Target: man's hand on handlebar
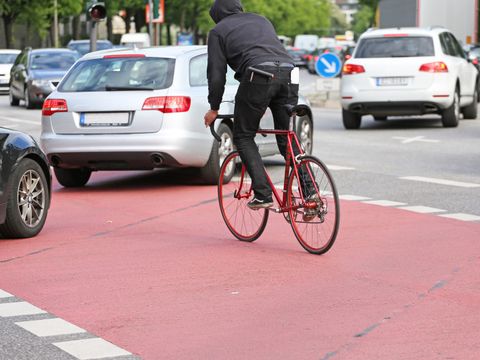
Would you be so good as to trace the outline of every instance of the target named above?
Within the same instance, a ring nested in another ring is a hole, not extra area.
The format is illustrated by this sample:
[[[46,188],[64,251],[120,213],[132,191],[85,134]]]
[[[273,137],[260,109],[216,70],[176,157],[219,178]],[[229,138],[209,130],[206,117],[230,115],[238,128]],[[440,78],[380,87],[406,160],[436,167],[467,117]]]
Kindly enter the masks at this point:
[[[206,127],[207,127],[214,122],[218,115],[218,110],[210,110],[205,114],[204,118],[204,122]]]

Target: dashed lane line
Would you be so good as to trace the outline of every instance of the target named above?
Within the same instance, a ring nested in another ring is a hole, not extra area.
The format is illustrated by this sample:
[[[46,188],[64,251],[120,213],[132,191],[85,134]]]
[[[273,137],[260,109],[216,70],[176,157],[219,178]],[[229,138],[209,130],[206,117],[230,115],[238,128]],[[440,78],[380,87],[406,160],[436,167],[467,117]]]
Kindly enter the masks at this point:
[[[374,205],[389,207],[402,206],[407,205],[406,203],[396,202],[397,201],[381,200],[371,200],[369,201],[363,201],[364,203]]]
[[[50,337],[55,337],[56,341],[53,345],[79,360],[85,360],[107,358],[112,359],[118,357],[122,359],[138,359],[129,352],[105,340],[87,332],[87,331],[62,319],[55,317],[50,318],[15,322],[16,325],[33,334],[41,338]],[[25,301],[8,301],[10,302],[0,303],[0,317],[7,318],[13,318],[20,316],[43,314],[51,315],[45,311]],[[90,337],[82,339],[73,340],[69,339],[65,341],[59,341],[58,336],[70,336],[75,334],[85,334]],[[1,289],[0,290],[0,299],[9,299],[16,300],[15,296]]]
[[[39,125],[42,123],[39,121],[35,121],[23,119],[13,118],[12,117],[0,116],[0,120],[4,120],[16,123],[21,123],[33,125]]]
[[[480,184],[471,183],[455,181],[435,178],[431,178],[418,176],[410,176],[406,177],[400,177],[400,179],[404,180],[408,180],[435,184],[452,186],[468,188],[475,188],[480,187]]]
[[[339,195],[339,198],[342,200],[356,201],[371,200],[371,198],[362,196],[352,195],[346,194],[344,195]]]
[[[440,214],[439,216],[447,218],[450,218],[463,221],[480,221],[480,216],[473,215],[462,213],[456,213],[452,214]]]
[[[446,210],[440,209],[435,208],[426,206],[408,206],[404,207],[399,207],[399,209],[407,210],[410,211],[418,213],[426,214],[430,214],[437,213],[446,212]]]

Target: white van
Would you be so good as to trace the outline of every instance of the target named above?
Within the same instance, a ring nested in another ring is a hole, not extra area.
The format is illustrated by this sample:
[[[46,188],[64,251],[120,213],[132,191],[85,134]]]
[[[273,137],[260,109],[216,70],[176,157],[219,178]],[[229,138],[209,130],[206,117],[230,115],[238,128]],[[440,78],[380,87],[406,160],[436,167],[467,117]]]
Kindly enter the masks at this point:
[[[150,47],[150,37],[148,33],[127,33],[122,35],[120,42],[121,46],[129,47],[134,48],[132,47],[141,48]]]
[[[301,35],[297,35],[295,38],[294,45],[295,48],[304,49],[310,51],[317,49],[318,45],[319,38],[317,35],[309,34],[305,34]]]

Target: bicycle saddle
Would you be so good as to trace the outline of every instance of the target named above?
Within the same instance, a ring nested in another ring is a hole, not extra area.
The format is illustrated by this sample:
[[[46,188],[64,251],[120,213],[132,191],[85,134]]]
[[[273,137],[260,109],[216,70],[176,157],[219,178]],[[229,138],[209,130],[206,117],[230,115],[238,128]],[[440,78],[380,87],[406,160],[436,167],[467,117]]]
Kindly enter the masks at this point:
[[[284,106],[289,116],[293,116],[291,115],[295,112],[297,116],[302,117],[308,114],[309,107],[308,106],[304,104],[300,104],[296,105],[286,104]]]

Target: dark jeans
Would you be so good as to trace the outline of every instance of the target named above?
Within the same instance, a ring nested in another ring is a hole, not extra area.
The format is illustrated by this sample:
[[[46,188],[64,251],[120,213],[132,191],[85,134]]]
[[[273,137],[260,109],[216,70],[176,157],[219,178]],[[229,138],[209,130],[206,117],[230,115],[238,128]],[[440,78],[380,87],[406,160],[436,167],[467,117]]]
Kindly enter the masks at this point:
[[[234,123],[234,142],[252,180],[252,186],[256,197],[260,199],[271,198],[272,192],[267,180],[263,163],[254,139],[259,126],[260,121],[268,107],[271,109],[274,120],[275,129],[288,130],[289,117],[284,107],[285,104],[296,105],[298,100],[298,84],[290,84],[290,68],[286,68],[271,66],[256,66],[254,67],[275,74],[274,80],[255,73],[252,78],[249,70],[241,81],[235,98]],[[279,152],[285,157],[287,141],[286,136],[276,136]],[[298,149],[294,143],[294,153],[298,154]]]

